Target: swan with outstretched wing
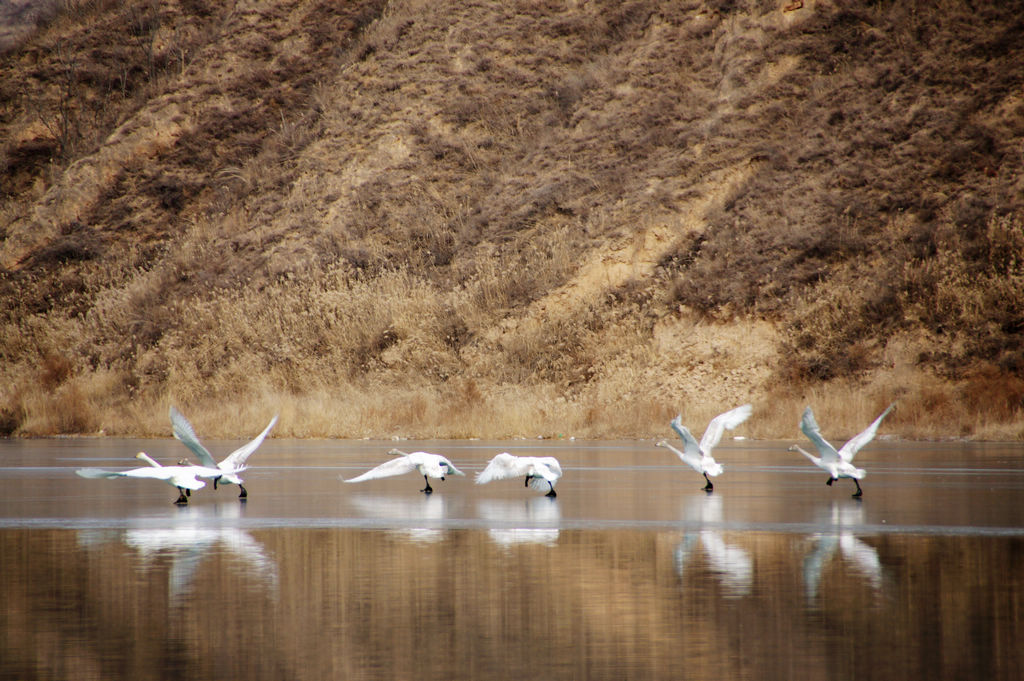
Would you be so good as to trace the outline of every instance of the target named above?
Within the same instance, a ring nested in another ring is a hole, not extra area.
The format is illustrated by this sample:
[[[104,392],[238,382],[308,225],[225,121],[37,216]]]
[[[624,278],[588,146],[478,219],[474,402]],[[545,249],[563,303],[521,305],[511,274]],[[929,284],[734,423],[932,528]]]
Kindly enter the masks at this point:
[[[810,406],[806,407],[801,418],[800,429],[814,444],[821,457],[817,457],[795,444],[790,447],[790,451],[796,451],[802,454],[818,467],[828,472],[829,476],[826,484],[830,486],[840,478],[849,478],[856,484],[856,491],[853,496],[859,498],[863,493],[859,480],[865,477],[867,471],[854,466],[852,462],[857,453],[874,438],[882,421],[895,406],[895,402],[887,407],[866,429],[849,440],[838,451],[823,437]]]
[[[715,477],[723,473],[724,467],[713,458],[712,451],[720,442],[725,430],[732,430],[746,421],[752,413],[752,406],[748,404],[733,409],[717,416],[709,423],[699,443],[686,426],[682,425],[681,415],[677,415],[671,422],[671,427],[679,436],[684,444],[682,451],[663,440],[659,441],[656,446],[664,447],[674,451],[682,461],[704,476],[706,483],[704,490],[708,492],[713,491],[714,487],[709,477]]]
[[[444,481],[447,475],[455,475],[464,476],[465,474],[459,470],[444,456],[425,452],[406,453],[396,449],[392,449],[388,453],[396,457],[356,477],[343,481],[349,483],[354,483],[401,475],[415,471],[424,476],[426,484],[425,488],[419,491],[429,494],[434,492],[429,482],[429,477]]]
[[[247,498],[247,491],[239,474],[246,469],[249,456],[260,446],[276,423],[278,418],[274,416],[266,427],[257,437],[234,451],[218,463],[198,438],[192,425],[180,411],[171,405],[169,412],[174,437],[180,441],[197,456],[202,466],[220,470],[222,474],[214,479],[214,490],[219,484],[237,484],[240,489],[239,498]]]
[[[495,480],[499,480],[523,477],[525,481],[524,486],[528,486],[540,491],[547,491],[546,497],[557,497],[554,485],[562,475],[562,471],[559,461],[553,457],[540,457],[516,456],[504,452],[495,456],[481,472],[477,473],[475,480],[476,484],[485,484]]]

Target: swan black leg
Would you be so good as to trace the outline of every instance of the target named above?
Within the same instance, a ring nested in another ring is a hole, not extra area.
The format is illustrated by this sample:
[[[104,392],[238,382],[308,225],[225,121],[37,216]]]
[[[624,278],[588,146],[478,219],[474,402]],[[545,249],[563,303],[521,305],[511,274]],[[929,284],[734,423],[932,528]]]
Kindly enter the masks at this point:
[[[218,480],[219,482],[221,476],[218,476],[213,478],[213,484],[214,490],[218,490]]]
[[[427,494],[431,494],[433,491],[429,483],[429,480],[425,474],[424,477],[426,485],[426,487],[420,491]]]
[[[832,486],[833,483],[835,479],[829,477],[826,482],[827,487],[828,486]]]
[[[858,481],[856,478],[851,478],[854,482],[856,486],[857,491],[852,495],[855,498],[861,498],[863,493]]]
[[[240,491],[239,498],[243,500],[247,498],[247,492],[243,485],[240,484],[239,487],[240,487]]]
[[[703,473],[704,476],[707,483],[702,489],[707,492],[712,492],[714,488],[712,483],[708,477],[706,473]]]
[[[524,487],[528,487],[530,483],[531,477],[530,475],[525,476]]]
[[[179,497],[174,503],[179,505],[188,503],[188,499],[186,495],[186,490],[179,487]]]

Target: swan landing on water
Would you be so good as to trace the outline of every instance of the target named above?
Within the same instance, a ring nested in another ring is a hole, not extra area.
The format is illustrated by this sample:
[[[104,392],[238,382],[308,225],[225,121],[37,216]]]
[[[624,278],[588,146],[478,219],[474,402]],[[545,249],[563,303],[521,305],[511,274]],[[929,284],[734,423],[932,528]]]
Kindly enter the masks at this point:
[[[430,477],[444,481],[446,475],[454,475],[465,476],[445,456],[424,452],[406,453],[396,449],[391,449],[388,454],[397,457],[352,479],[344,480],[344,482],[353,483],[394,476],[416,471],[424,477],[426,484],[425,488],[419,491],[429,494],[433,491],[429,482]]]
[[[817,466],[828,472],[829,477],[825,484],[830,486],[839,478],[849,478],[856,484],[856,491],[852,496],[860,499],[863,493],[859,481],[866,475],[866,471],[855,467],[852,462],[856,454],[874,438],[882,421],[896,405],[894,401],[866,429],[845,443],[838,451],[822,436],[810,406],[806,407],[800,423],[800,429],[814,444],[821,456],[816,457],[795,444],[790,447],[790,451],[796,451],[801,453]]]
[[[704,476],[706,483],[704,491],[711,492],[714,488],[709,476],[715,477],[723,473],[724,467],[715,461],[711,453],[720,441],[725,430],[732,430],[747,420],[752,412],[752,406],[748,404],[733,409],[717,416],[710,421],[700,443],[681,422],[681,415],[677,415],[671,422],[671,426],[681,438],[685,448],[681,451],[664,440],[659,441],[656,446],[665,447],[676,453],[682,461]]]
[[[113,479],[123,477],[153,479],[160,480],[178,489],[180,494],[174,504],[187,504],[190,492],[204,487],[206,483],[198,478],[214,478],[222,474],[219,469],[199,466],[186,465],[163,466],[141,451],[135,457],[147,462],[150,466],[122,471],[111,471],[93,468],[84,468],[74,471],[81,477],[91,479]]]
[[[214,490],[219,484],[237,484],[240,489],[239,499],[247,499],[247,492],[239,474],[247,468],[246,463],[248,458],[262,443],[276,423],[278,418],[274,416],[264,430],[253,440],[232,452],[219,463],[215,462],[209,451],[202,445],[189,421],[172,405],[169,412],[174,437],[180,441],[197,456],[203,467],[221,470],[221,475],[214,478]]]
[[[530,486],[539,491],[549,490],[545,496],[553,498],[557,496],[553,485],[563,474],[558,460],[553,457],[520,457],[504,452],[495,456],[481,472],[477,473],[475,480],[476,484],[485,484],[494,480],[525,477],[524,486]]]

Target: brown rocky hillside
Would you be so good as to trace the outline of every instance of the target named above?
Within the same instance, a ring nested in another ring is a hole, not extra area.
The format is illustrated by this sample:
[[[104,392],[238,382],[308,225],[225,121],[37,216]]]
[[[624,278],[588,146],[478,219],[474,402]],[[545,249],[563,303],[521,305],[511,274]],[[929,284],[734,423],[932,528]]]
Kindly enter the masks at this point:
[[[245,437],[280,411],[280,436],[383,437],[654,436],[677,411],[698,429],[715,413],[749,400],[756,408],[742,435],[792,439],[804,403],[836,438],[856,432],[895,398],[900,403],[883,430],[904,437],[1024,438],[1024,2],[532,0],[227,0],[0,0],[0,335],[0,432],[23,436],[65,433],[168,435],[167,406],[178,404],[206,437]]]

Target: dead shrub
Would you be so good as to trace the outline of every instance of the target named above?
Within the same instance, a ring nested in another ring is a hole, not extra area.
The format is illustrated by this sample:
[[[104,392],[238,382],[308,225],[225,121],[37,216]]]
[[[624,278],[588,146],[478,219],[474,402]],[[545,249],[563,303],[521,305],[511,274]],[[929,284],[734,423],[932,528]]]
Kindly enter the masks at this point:
[[[19,428],[23,419],[23,414],[19,414],[14,408],[4,406],[0,408],[0,437],[7,437],[13,435]]]
[[[39,370],[39,379],[40,387],[44,390],[53,391],[68,380],[72,376],[74,369],[73,363],[66,355],[48,352],[41,359]]]
[[[895,328],[894,321],[899,319],[901,302],[892,273],[870,278],[864,272],[856,270],[823,282],[810,294],[798,300],[785,326],[782,356],[786,359],[779,373],[794,381],[825,381],[840,377],[857,375],[875,366],[879,362],[876,343]]]
[[[959,397],[971,411],[977,414],[984,414],[985,419],[991,421],[1010,421],[1021,416],[1024,411],[1024,376],[1009,374],[997,366],[987,364],[971,371],[958,390]]]
[[[558,384],[572,385],[589,381],[594,375],[593,367],[596,356],[590,347],[591,340],[602,328],[603,320],[597,309],[588,305],[566,314],[542,319],[522,326],[503,340],[501,346],[504,360],[498,374],[503,382],[528,383],[546,382]]]

